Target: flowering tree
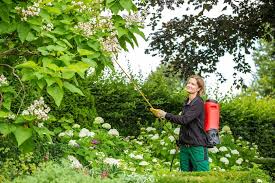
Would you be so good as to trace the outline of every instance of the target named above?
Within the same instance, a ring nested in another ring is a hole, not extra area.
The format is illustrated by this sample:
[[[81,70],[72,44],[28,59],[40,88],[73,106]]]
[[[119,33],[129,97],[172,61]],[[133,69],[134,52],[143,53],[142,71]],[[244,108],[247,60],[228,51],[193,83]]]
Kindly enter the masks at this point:
[[[112,68],[112,60],[121,49],[127,50],[127,42],[133,47],[137,42],[135,34],[145,37],[140,30],[142,27],[141,21],[136,13],[137,8],[131,0],[89,0],[77,1],[65,0],[61,1],[45,0],[16,1],[8,0],[4,0],[0,2],[0,69],[0,99],[0,134],[4,135],[13,134],[19,146],[24,147],[24,145],[29,146],[32,134],[37,134],[42,137],[45,135],[50,139],[51,132],[45,127],[43,122],[47,122],[50,109],[44,102],[43,97],[35,101],[27,110],[21,109],[24,101],[26,90],[25,83],[31,84],[39,91],[46,91],[52,98],[58,107],[61,103],[65,89],[77,94],[84,96],[83,92],[78,88],[78,79],[83,79],[94,71],[99,72],[107,66]],[[11,111],[11,104],[18,95],[21,99],[21,104],[17,111]],[[15,80],[21,85],[19,92],[15,86]],[[7,75],[12,76],[12,81],[8,81]]]

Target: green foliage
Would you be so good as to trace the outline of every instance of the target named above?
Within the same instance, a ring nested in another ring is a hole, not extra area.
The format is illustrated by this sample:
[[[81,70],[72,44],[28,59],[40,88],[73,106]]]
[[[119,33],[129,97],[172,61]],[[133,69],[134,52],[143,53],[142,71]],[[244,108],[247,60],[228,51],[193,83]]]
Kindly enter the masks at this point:
[[[275,152],[273,143],[274,141],[274,132],[275,110],[274,112],[275,100],[272,98],[267,97],[265,98],[258,98],[254,93],[249,93],[246,95],[242,95],[231,100],[227,102],[221,102],[221,124],[230,126],[234,136],[241,137],[247,141],[255,143],[258,147],[261,156],[266,157],[274,157],[274,152]],[[271,172],[274,172],[274,164],[268,168]]]
[[[254,54],[253,60],[254,58],[257,68],[257,72],[258,78],[257,78],[255,86],[253,86],[253,90],[257,91],[262,96],[267,96],[274,97],[275,95],[275,41],[273,40],[274,41],[270,43],[265,41],[260,42],[260,46]]]
[[[220,58],[226,54],[224,53],[229,53],[233,55],[236,66],[234,66],[235,73],[233,74],[233,78],[243,84],[243,79],[237,75],[238,72],[245,73],[249,72],[251,69],[244,56],[250,53],[250,49],[254,49],[255,40],[262,38],[270,42],[274,37],[275,33],[274,28],[274,2],[269,2],[262,0],[258,2],[244,1],[239,3],[229,0],[224,0],[222,5],[224,6],[219,16],[212,17],[205,14],[210,12],[216,15],[214,10],[219,6],[217,0],[196,0],[180,1],[172,0],[167,2],[161,1],[150,0],[146,3],[140,3],[144,9],[149,9],[147,16],[150,21],[150,25],[154,31],[151,35],[151,40],[147,53],[151,53],[153,56],[157,55],[162,57],[162,63],[169,66],[171,72],[180,74],[184,79],[196,72],[204,73],[206,72],[210,73],[215,72]],[[174,17],[168,21],[160,25],[161,17],[165,14],[163,10],[169,9],[172,14],[173,10],[181,10],[182,16]],[[220,80],[225,81],[220,73]],[[154,29],[159,25],[162,26],[157,30]],[[271,34],[266,34],[269,30]],[[224,11],[227,9],[226,14]],[[239,84],[237,81],[235,84]]]
[[[263,182],[267,183],[270,182],[270,177],[269,177],[262,171],[258,169],[254,169],[251,171],[238,171],[216,172],[171,172],[163,171],[155,172],[156,182],[163,183],[190,183],[188,182],[195,183],[210,183],[214,182],[229,183],[244,183],[259,182]]]

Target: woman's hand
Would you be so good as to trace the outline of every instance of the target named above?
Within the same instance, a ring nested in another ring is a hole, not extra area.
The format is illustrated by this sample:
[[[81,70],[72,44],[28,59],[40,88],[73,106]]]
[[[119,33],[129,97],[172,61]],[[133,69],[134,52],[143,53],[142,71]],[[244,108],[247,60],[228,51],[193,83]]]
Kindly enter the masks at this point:
[[[166,112],[160,109],[158,109],[150,108],[150,110],[156,117],[161,118],[165,118]]]

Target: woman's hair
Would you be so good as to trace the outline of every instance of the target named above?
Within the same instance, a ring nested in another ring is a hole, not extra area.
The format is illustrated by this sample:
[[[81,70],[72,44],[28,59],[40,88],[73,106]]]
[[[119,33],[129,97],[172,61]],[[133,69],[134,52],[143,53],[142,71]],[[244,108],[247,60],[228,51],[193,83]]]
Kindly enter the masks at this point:
[[[202,77],[201,77],[197,75],[193,75],[189,77],[187,81],[189,81],[190,78],[196,79],[198,85],[200,89],[198,92],[198,95],[201,96],[204,94],[205,88],[205,83]]]

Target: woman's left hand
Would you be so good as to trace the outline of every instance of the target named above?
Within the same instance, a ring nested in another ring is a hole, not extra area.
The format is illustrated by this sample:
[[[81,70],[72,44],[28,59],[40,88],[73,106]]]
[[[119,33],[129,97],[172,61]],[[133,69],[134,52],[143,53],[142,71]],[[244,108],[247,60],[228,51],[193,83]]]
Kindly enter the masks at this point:
[[[166,112],[160,109],[158,109],[150,108],[150,110],[156,117],[161,118],[165,118]]]

